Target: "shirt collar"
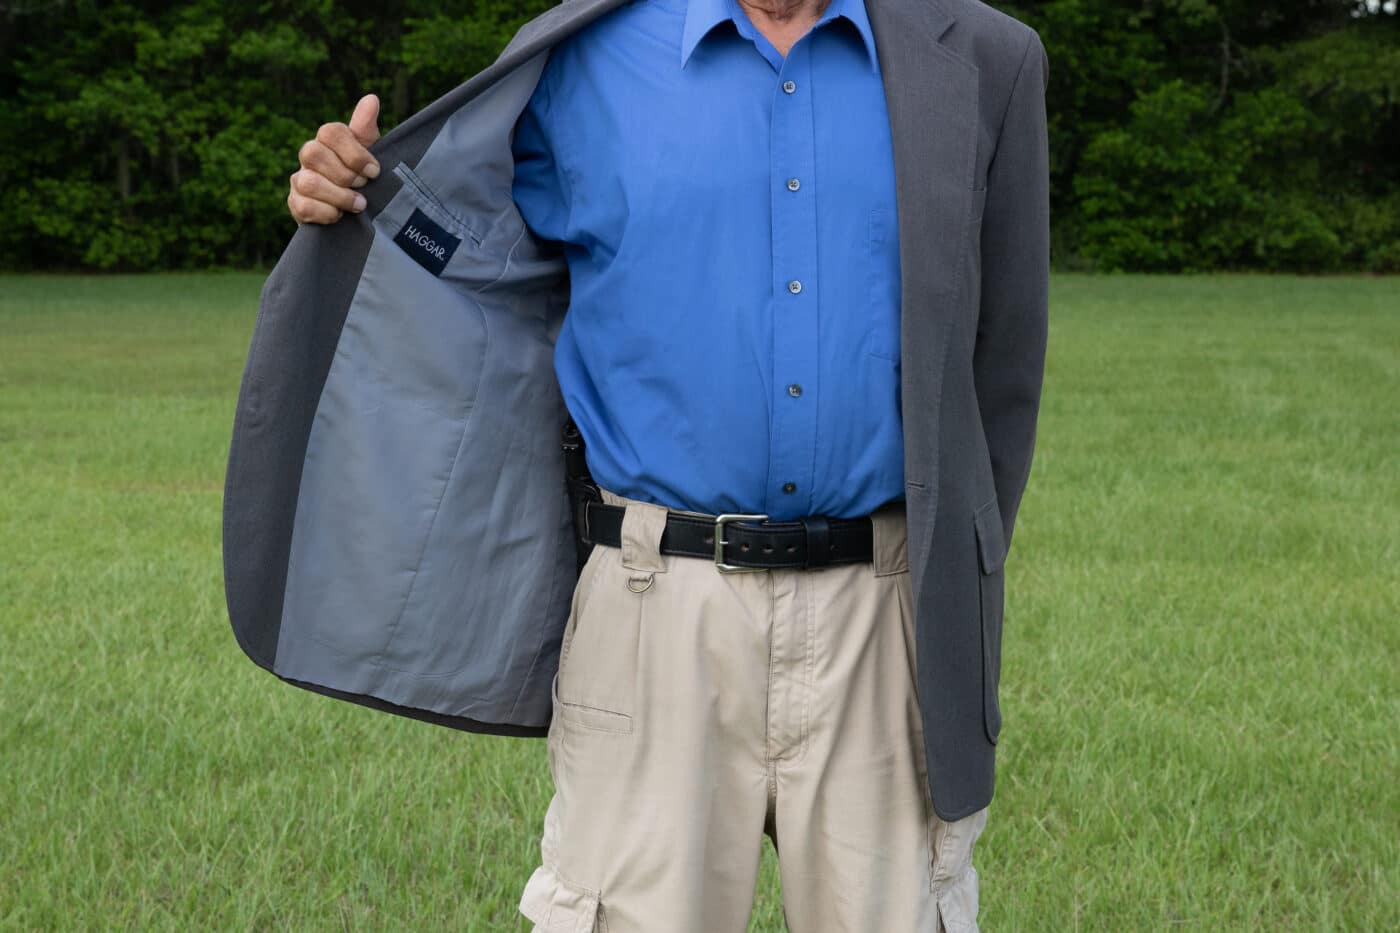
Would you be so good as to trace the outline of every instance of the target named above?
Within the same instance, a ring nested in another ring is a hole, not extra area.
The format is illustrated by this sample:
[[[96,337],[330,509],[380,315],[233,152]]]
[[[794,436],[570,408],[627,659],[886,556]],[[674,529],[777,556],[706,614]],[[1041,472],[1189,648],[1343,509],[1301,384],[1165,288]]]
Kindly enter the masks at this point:
[[[682,69],[697,45],[716,25],[745,15],[734,0],[686,0],[686,10],[680,52]],[[829,5],[813,28],[839,16],[844,16],[857,28],[866,49],[872,71],[876,70],[878,61],[875,44],[865,5],[864,0],[830,0]]]

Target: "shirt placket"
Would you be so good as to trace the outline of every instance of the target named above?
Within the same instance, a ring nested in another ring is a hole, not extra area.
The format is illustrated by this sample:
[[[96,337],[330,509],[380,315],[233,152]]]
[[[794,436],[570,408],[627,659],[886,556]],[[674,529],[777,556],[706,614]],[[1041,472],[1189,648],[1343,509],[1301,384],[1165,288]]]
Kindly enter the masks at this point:
[[[811,507],[814,477],[818,395],[819,287],[818,279],[815,134],[812,94],[810,43],[801,40],[790,49],[779,69],[772,110],[769,177],[772,239],[772,415],[766,500],[768,512],[808,514]]]

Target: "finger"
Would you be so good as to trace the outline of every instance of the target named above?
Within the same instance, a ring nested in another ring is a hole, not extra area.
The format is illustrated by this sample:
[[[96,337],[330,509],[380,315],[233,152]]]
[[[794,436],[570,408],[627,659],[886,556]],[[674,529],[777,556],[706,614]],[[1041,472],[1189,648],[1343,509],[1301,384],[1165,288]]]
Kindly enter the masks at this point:
[[[361,98],[354,109],[349,125],[350,130],[363,145],[368,146],[379,140],[380,134],[377,128],[377,121],[380,105],[377,95],[367,94]]]
[[[360,212],[366,207],[365,196],[347,187],[335,185],[323,176],[315,172],[303,169],[290,176],[291,187],[294,192],[312,200],[328,204],[342,211]]]
[[[356,138],[347,125],[340,123],[327,123],[318,128],[316,139],[334,152],[343,164],[357,173],[372,178],[377,177],[379,170],[378,164],[365,145]]]
[[[335,152],[319,140],[314,139],[306,141],[299,152],[299,161],[303,169],[322,175],[335,185],[352,186],[355,178],[362,177],[356,170],[346,166]]]
[[[290,213],[299,224],[306,223],[331,224],[340,219],[342,212],[330,205],[304,197],[293,191],[288,195],[288,205]]]

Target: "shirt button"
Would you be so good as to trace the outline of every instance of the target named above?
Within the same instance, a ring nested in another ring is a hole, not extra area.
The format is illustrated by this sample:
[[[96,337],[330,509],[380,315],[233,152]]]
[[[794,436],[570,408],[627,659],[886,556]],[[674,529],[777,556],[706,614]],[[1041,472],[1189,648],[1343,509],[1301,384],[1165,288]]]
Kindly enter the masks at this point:
[[[800,187],[800,182],[798,178],[794,177],[787,180],[787,188],[792,191],[797,191]]]
[[[785,93],[790,94],[794,93],[796,86],[795,82],[791,80],[787,80],[782,83],[782,88]]]
[[[793,280],[788,283],[788,290],[793,294],[800,293],[802,286],[801,282],[797,280]]]
[[[791,482],[783,483],[782,491],[787,494],[795,493],[796,489],[796,484]]]
[[[802,392],[802,387],[798,384],[788,384],[787,391],[790,396],[795,398],[801,396]]]

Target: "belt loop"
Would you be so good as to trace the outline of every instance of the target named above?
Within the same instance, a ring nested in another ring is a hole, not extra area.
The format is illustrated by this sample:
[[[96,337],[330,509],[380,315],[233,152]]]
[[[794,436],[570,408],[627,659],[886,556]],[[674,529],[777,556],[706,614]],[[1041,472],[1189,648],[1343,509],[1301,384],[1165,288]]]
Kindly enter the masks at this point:
[[[803,526],[805,539],[806,565],[809,569],[829,565],[831,553],[830,538],[830,528],[828,520],[821,516],[807,516],[800,519]]]
[[[665,530],[668,511],[664,506],[628,498],[604,489],[599,489],[606,504],[625,507],[620,536],[621,563],[626,568],[647,573],[667,571],[666,560],[660,549],[662,536]]]
[[[908,571],[906,501],[896,500],[882,506],[871,514],[872,528],[872,560],[874,576],[890,575]]]

